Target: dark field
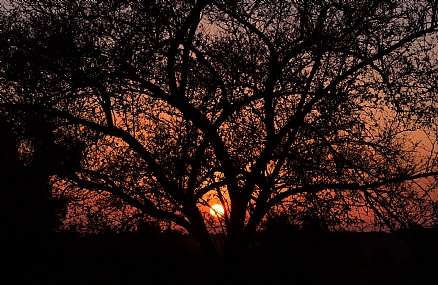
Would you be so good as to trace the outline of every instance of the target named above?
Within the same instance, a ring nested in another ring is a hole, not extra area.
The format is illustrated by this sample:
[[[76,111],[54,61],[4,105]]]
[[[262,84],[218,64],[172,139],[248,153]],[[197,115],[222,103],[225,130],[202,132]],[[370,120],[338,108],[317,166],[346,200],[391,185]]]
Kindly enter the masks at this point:
[[[216,277],[221,275],[220,270],[210,269],[195,241],[191,237],[174,232],[161,233],[157,228],[151,227],[136,233],[90,235],[86,236],[66,232],[32,238],[23,236],[3,243],[2,260],[7,262],[2,269],[2,280],[10,280],[1,284],[196,284],[213,284]],[[245,274],[248,284],[398,284],[438,284],[438,254],[437,231],[429,230],[418,231],[415,239],[408,233],[398,235],[373,232],[363,233],[349,232],[326,233],[315,231],[300,231],[283,226],[271,228],[269,232],[259,233],[252,244],[245,268]]]

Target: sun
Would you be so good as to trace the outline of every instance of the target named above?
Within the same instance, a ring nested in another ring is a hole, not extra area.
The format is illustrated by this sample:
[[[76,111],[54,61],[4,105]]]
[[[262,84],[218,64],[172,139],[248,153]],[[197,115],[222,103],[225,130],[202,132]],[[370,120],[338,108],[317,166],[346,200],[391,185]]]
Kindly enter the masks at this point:
[[[210,214],[215,217],[219,217],[223,216],[224,212],[224,209],[222,205],[220,204],[215,204],[211,206],[210,210]]]

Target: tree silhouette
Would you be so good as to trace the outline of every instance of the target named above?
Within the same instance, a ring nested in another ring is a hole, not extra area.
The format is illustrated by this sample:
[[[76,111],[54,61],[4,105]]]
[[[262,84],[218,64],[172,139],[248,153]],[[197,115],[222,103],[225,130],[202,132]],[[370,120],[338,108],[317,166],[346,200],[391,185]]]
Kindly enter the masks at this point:
[[[44,118],[30,114],[18,112],[1,112],[0,114],[0,221],[2,228],[0,239],[0,251],[5,261],[2,265],[2,269],[8,278],[17,282],[29,282],[25,279],[35,274],[44,275],[41,264],[47,264],[48,257],[54,252],[56,247],[54,241],[56,229],[61,225],[60,220],[66,212],[67,202],[61,197],[53,197],[50,177],[55,173],[61,174],[63,167],[59,167],[66,162],[65,150],[58,149],[58,157],[54,153],[56,149],[45,136],[52,136],[51,129],[45,123]],[[22,274],[23,268],[26,268],[26,274]]]
[[[113,227],[132,222],[137,218],[146,217],[169,221],[187,230],[196,238],[213,265],[218,261],[218,254],[210,237],[211,230],[221,231],[225,236],[223,258],[231,273],[241,264],[252,235],[265,217],[286,209],[299,212],[310,208],[310,213],[323,209],[327,217],[348,217],[362,209],[372,212],[377,220],[392,228],[403,227],[431,196],[437,171],[435,145],[437,109],[437,2],[432,0],[404,1],[359,0],[355,1],[209,1],[90,1],[84,0],[36,1],[14,0],[2,9],[0,38],[1,108],[48,116],[54,137],[72,137],[84,144],[79,165],[67,175],[58,176],[59,187],[72,201],[71,211],[104,213]],[[224,205],[225,214],[217,220],[208,214],[209,206],[215,202]]]

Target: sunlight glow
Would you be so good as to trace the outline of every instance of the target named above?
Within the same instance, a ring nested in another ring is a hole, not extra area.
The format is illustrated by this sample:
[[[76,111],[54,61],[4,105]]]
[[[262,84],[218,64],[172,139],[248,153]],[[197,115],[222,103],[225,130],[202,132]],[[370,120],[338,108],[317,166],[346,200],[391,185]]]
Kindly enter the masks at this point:
[[[211,206],[210,210],[210,214],[215,217],[219,217],[223,216],[224,212],[224,209],[222,205],[220,204],[215,204]]]

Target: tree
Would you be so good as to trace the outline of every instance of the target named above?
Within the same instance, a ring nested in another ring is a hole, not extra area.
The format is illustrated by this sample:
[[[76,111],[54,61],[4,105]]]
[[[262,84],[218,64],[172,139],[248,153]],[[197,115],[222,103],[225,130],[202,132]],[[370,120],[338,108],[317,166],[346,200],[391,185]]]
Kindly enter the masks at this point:
[[[54,133],[77,138],[86,145],[79,168],[58,177],[69,197],[78,201],[73,211],[103,211],[114,227],[144,216],[169,221],[185,229],[196,238],[212,263],[218,262],[218,254],[210,238],[210,230],[221,230],[225,235],[223,259],[234,271],[242,261],[251,238],[263,219],[286,207],[298,214],[312,206],[311,211],[322,209],[327,217],[347,217],[364,210],[372,211],[376,219],[392,228],[403,227],[431,196],[437,171],[435,146],[437,115],[437,3],[433,0],[405,1],[388,0],[322,1],[227,1],[199,0],[192,4],[185,1],[145,1],[129,0],[96,2],[87,0],[39,1],[14,0],[2,9],[1,18],[1,108],[46,115],[49,119]],[[216,219],[207,214],[212,202],[221,203],[225,209],[224,215]],[[417,139],[420,132],[427,142]]]
[[[26,279],[36,275],[43,276],[47,275],[42,264],[48,267],[48,257],[53,253],[58,252],[56,235],[56,231],[61,225],[60,220],[66,212],[67,202],[61,197],[52,197],[51,176],[56,173],[61,173],[68,161],[67,156],[70,150],[56,146],[49,140],[53,135],[50,126],[47,125],[42,117],[20,112],[5,112],[1,110],[0,115],[0,222],[2,227],[0,238],[0,251],[5,263],[2,268],[8,278],[18,283],[22,282],[27,283]],[[27,274],[22,274],[25,267]],[[57,157],[53,152],[59,152]]]
[[[19,129],[26,127],[15,122],[10,118],[0,117],[0,131],[2,135],[0,139],[0,190],[2,196],[1,203],[1,223],[4,227],[2,232],[5,236],[10,235],[15,239],[19,236],[32,236],[36,239],[51,232],[60,220],[57,217],[58,208],[62,203],[51,198],[51,192],[49,180],[54,166],[45,154],[47,146],[38,145],[42,140],[31,136],[24,137],[22,132],[18,133]],[[31,150],[30,142],[33,138],[34,146]],[[31,125],[39,125],[34,120]],[[40,131],[44,129],[44,125],[40,125]]]

